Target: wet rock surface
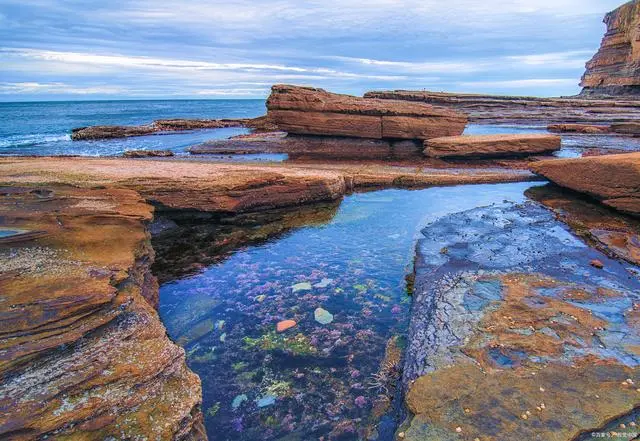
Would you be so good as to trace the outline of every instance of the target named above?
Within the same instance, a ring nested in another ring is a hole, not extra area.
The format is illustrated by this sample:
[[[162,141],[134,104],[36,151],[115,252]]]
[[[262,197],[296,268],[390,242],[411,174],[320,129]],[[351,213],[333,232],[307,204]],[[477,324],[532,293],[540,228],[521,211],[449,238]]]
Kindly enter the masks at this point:
[[[169,150],[131,150],[123,153],[123,157],[130,158],[136,158],[157,157],[170,157],[175,156],[173,152]]]
[[[378,160],[412,158],[418,158],[422,157],[420,141],[410,140],[390,140],[329,136],[297,135],[288,135],[283,132],[268,133],[237,137],[226,140],[213,141],[191,147],[187,150],[192,154],[240,154],[263,153],[287,153],[290,159],[308,158],[331,159]]]
[[[599,200],[603,203],[620,211],[640,216],[640,153],[630,153],[628,154],[609,155],[584,158],[541,161],[531,164],[531,170],[561,186],[586,194]]]
[[[605,16],[604,21],[607,28],[598,51],[586,65],[586,71],[583,76],[580,84],[583,88],[582,95],[591,96],[606,95],[640,95],[640,38],[640,2],[636,0],[626,3]]]
[[[445,157],[489,157],[512,156],[524,156],[549,153],[559,150],[561,146],[561,139],[558,135],[538,134],[516,134],[512,135],[470,135],[436,138],[424,141],[425,155],[438,158]]]
[[[417,440],[481,439],[485,440],[572,439],[583,433],[607,427],[609,422],[629,414],[640,404],[637,345],[640,340],[637,324],[640,283],[638,268],[612,259],[590,248],[577,238],[547,210],[533,202],[518,204],[505,202],[444,217],[425,228],[417,246],[416,277],[408,345],[403,376],[407,389],[406,402],[413,416],[403,430],[404,439]],[[603,263],[602,270],[589,265],[595,258]]]
[[[0,208],[2,225],[9,228],[41,232],[40,236],[0,245],[0,403],[0,438],[18,440],[51,438],[94,439],[154,437],[163,440],[205,438],[202,424],[200,380],[186,367],[184,351],[169,340],[154,308],[158,300],[158,284],[149,267],[154,255],[144,225],[152,217],[152,209],[135,191],[120,189],[84,189],[48,185],[35,187],[1,187]]]
[[[287,85],[275,85],[267,102],[268,116],[280,129],[293,134],[335,136],[342,136],[377,139],[426,139],[443,136],[453,136],[461,134],[467,122],[466,116],[457,112],[420,103],[414,103],[373,99],[365,99],[353,96],[330,93],[320,89]]]

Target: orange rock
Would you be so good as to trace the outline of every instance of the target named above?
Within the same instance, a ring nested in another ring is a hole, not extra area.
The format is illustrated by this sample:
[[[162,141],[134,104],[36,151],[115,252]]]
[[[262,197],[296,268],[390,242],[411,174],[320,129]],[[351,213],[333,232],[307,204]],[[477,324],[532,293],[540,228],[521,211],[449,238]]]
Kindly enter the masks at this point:
[[[596,268],[600,269],[604,268],[604,264],[599,260],[595,259],[590,262],[590,265]]]
[[[545,153],[560,149],[561,143],[560,137],[556,135],[540,134],[520,134],[516,135],[468,135],[436,138],[425,141],[425,155],[432,157],[460,157],[524,155]]]
[[[548,130],[553,132],[568,133],[579,133],[592,134],[607,133],[612,130],[610,126],[599,125],[581,124],[552,124],[547,127]]]
[[[640,91],[640,40],[639,36],[640,16],[640,1],[635,0],[624,4],[606,15],[604,19],[607,29],[601,43],[600,49],[586,65],[586,71],[582,78],[581,86],[584,88],[582,94],[587,95],[637,95]]]
[[[284,320],[277,323],[276,328],[277,332],[283,332],[297,325],[297,322],[293,320]]]
[[[275,85],[267,102],[268,116],[280,129],[294,134],[340,136],[379,139],[427,139],[435,137],[460,135],[468,122],[466,116],[455,111],[426,104],[401,101],[373,99],[330,93],[322,89],[284,85]]]

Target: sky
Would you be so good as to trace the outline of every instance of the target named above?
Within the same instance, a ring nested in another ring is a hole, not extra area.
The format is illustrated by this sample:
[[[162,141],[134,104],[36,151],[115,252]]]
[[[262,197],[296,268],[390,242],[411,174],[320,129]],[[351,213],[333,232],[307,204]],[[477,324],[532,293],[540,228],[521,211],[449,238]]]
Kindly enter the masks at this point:
[[[336,92],[360,95],[368,90],[403,89],[545,96],[577,94],[584,65],[598,49],[605,27],[602,21],[604,14],[622,4],[622,0],[282,0],[99,0],[0,0],[0,101],[125,99],[238,98],[265,98],[272,83],[287,83],[320,87]]]

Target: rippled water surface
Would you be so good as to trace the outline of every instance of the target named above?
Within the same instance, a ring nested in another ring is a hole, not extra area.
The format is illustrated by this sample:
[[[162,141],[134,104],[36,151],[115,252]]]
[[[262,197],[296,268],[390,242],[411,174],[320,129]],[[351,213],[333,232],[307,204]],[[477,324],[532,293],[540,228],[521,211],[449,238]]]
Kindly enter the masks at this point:
[[[183,153],[185,147],[213,139],[219,139],[247,132],[243,129],[225,129],[188,132],[157,136],[134,137],[125,139],[72,142],[70,136],[72,128],[97,125],[134,125],[147,124],[157,119],[188,118],[243,118],[256,117],[265,113],[264,100],[167,100],[163,101],[112,101],[54,102],[0,103],[0,155],[74,155],[103,156],[118,155],[127,150],[142,149],[168,149],[178,153]]]
[[[406,331],[410,304],[405,277],[411,271],[416,237],[421,227],[443,215],[507,200],[521,201],[529,183],[434,188],[415,191],[387,190],[348,196],[339,206],[300,209],[300,214],[279,217],[264,225],[247,225],[242,228],[200,224],[171,229],[153,239],[161,267],[155,270],[164,281],[160,293],[160,314],[172,338],[186,348],[189,366],[202,378],[206,427],[212,440],[331,439],[391,439],[395,424],[394,377],[400,364],[397,357]],[[287,319],[296,321],[297,325],[279,334],[275,324]]]

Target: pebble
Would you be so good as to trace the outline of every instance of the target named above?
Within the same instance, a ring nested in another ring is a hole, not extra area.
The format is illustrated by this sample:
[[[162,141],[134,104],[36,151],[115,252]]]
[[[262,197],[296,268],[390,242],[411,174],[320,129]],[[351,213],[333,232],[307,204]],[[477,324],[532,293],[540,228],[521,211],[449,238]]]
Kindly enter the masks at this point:
[[[277,332],[283,332],[297,325],[297,322],[293,320],[284,320],[277,323],[276,328]]]
[[[462,428],[460,427],[456,427],[455,431],[458,433],[461,433],[462,432]]]
[[[320,282],[313,285],[316,288],[325,288],[330,285],[333,281],[333,279],[325,278],[323,278]]]
[[[307,291],[312,289],[312,285],[308,282],[301,282],[303,283],[298,283],[292,286],[292,289],[294,293],[301,291]]]
[[[596,268],[600,269],[604,268],[604,264],[599,260],[596,259],[592,260],[591,259],[590,265]]]
[[[324,309],[319,307],[314,312],[314,317],[317,322],[324,325],[331,323],[333,320],[333,315],[328,311]]]

